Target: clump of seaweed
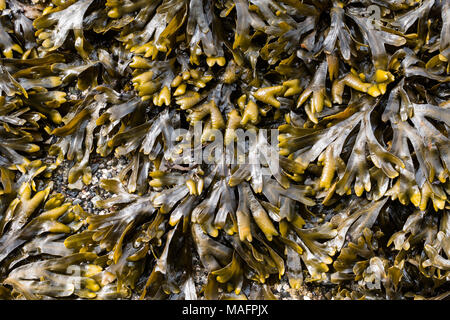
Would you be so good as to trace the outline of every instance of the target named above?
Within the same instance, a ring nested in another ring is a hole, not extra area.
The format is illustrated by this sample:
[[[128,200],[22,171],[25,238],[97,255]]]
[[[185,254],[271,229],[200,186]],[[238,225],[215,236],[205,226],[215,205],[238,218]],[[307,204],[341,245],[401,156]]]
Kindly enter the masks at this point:
[[[270,286],[285,278],[295,290],[310,282],[328,285],[334,299],[440,299],[447,298],[450,269],[449,167],[450,87],[450,5],[448,1],[268,0],[105,0],[36,1],[33,5],[17,0],[0,0],[0,299],[132,299],[234,299],[275,298]],[[66,184],[70,190],[94,187],[92,163],[93,153],[125,159],[127,164],[118,175],[98,182],[107,195],[94,204],[106,214],[86,211],[52,189],[57,167],[69,165]],[[207,273],[199,291],[195,279],[199,264]],[[238,143],[244,134],[251,138],[243,144]]]

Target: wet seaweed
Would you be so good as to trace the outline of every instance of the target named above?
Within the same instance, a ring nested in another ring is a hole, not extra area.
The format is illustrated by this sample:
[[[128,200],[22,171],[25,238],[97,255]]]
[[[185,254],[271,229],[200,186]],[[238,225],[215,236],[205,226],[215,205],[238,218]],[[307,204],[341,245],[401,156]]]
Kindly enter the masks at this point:
[[[238,299],[275,298],[270,286],[284,278],[294,290],[310,282],[328,286],[333,299],[446,299],[450,274],[449,155],[450,99],[450,3],[444,0],[405,1],[181,0],[105,0],[36,1],[0,0],[0,299]],[[93,205],[106,214],[85,211],[52,189],[58,166],[69,165],[68,189],[96,188],[92,166],[93,154],[126,159],[126,167],[116,176],[97,183],[107,194]],[[199,263],[207,274],[203,287],[196,287],[194,269]],[[243,134],[251,137],[245,144],[238,143]]]

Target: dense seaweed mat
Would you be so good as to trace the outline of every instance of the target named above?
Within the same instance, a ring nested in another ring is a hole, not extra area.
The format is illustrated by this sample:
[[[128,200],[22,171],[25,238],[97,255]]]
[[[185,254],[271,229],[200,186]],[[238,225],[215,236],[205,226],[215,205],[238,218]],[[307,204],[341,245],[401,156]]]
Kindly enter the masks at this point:
[[[446,0],[280,0],[64,0],[40,1],[0,0],[0,299],[42,299],[65,298],[100,299],[196,299],[274,299],[269,285],[286,278],[293,289],[312,282],[325,286],[334,299],[441,299],[449,296],[450,265],[449,144],[450,106],[450,1]],[[94,203],[108,214],[87,212],[52,189],[56,169],[67,161],[70,165],[67,186],[76,189],[92,184],[91,157],[95,154],[127,158],[127,167],[117,176],[99,183],[110,196]],[[238,130],[278,129],[280,134],[274,138],[259,136],[242,153],[264,165],[228,163],[211,155],[213,161],[188,163],[180,155],[186,149],[210,152],[219,132],[223,134],[223,145],[234,145]],[[200,263],[208,272],[204,287],[196,291],[193,264]],[[200,122],[200,137],[190,139]],[[187,129],[185,136],[176,136],[179,128]],[[266,157],[265,149],[276,153],[276,157]]]

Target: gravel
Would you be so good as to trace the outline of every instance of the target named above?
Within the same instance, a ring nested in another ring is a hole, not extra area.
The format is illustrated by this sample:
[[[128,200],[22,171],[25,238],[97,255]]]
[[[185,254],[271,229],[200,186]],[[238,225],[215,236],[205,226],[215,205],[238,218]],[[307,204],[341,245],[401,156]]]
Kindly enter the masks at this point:
[[[70,161],[65,160],[55,171],[53,174],[53,180],[54,184],[53,193],[60,193],[64,195],[66,199],[74,204],[78,204],[88,213],[101,215],[109,212],[95,207],[96,201],[110,197],[112,195],[100,187],[100,181],[104,179],[110,179],[117,176],[125,167],[127,163],[125,158],[116,158],[112,155],[104,158],[97,156],[91,157],[90,164],[92,172],[92,180],[90,185],[88,186],[83,185],[81,190],[68,188],[67,183],[67,179],[70,167]]]

